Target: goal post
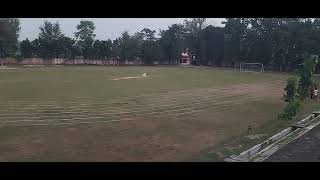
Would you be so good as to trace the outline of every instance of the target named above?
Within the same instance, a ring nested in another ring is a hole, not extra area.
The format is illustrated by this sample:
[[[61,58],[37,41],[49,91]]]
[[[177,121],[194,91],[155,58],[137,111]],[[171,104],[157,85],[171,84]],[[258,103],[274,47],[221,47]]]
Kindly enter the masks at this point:
[[[240,71],[253,71],[264,72],[264,65],[261,63],[253,63],[241,62],[240,65]]]

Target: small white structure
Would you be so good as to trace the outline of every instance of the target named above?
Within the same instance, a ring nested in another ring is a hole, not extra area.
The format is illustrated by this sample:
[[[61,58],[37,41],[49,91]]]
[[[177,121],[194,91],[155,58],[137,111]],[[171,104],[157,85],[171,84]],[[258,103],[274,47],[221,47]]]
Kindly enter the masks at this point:
[[[147,77],[147,73],[143,73],[142,76],[143,77]]]
[[[183,65],[190,65],[191,63],[191,57],[188,52],[188,50],[185,50],[185,51],[181,53],[181,56],[179,60],[178,64]]]
[[[0,68],[1,69],[6,69],[7,68],[4,64],[2,59],[1,65]]]

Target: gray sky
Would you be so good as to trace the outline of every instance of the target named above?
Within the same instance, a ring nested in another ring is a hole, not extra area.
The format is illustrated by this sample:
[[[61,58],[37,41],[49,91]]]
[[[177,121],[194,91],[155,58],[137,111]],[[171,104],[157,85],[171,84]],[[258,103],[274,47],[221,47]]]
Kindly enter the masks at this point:
[[[73,37],[76,30],[76,25],[79,24],[80,20],[90,20],[94,22],[96,27],[95,33],[97,39],[105,40],[109,38],[113,40],[119,37],[123,31],[128,30],[130,34],[132,34],[141,30],[146,27],[152,30],[156,30],[157,32],[161,29],[165,30],[171,25],[175,23],[182,23],[187,18],[20,18],[21,26],[21,30],[19,40],[23,40],[27,38],[30,40],[34,40],[38,35],[39,31],[39,27],[43,24],[44,20],[49,20],[47,21],[54,22],[59,21],[62,31],[66,36]],[[220,22],[224,20],[224,18],[208,18],[207,23],[216,26],[222,26]]]

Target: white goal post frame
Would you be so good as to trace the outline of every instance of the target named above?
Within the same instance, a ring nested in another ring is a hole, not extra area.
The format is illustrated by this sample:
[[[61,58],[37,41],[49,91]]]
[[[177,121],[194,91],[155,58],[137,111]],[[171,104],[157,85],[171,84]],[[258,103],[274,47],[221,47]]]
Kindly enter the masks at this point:
[[[248,65],[260,65],[261,67],[261,68],[260,72],[264,72],[264,65],[261,63],[251,63],[241,62],[240,65],[240,71],[243,71],[243,65],[247,64]]]

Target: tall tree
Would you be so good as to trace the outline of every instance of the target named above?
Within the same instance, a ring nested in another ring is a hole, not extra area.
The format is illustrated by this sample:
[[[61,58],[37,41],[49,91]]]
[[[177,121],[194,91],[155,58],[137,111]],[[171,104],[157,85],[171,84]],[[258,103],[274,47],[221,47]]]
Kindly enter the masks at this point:
[[[110,58],[112,54],[112,42],[109,38],[107,41],[104,41],[96,40],[93,45],[94,57],[97,58],[101,59]]]
[[[191,50],[195,56],[196,58],[197,63],[200,63],[201,58],[202,54],[200,51],[201,51],[201,47],[200,47],[203,42],[201,42],[201,32],[206,26],[206,19],[208,18],[191,18],[189,21],[188,19],[184,21],[184,25],[186,30],[186,37],[185,37],[187,45]]]
[[[225,32],[225,43],[226,50],[224,54],[228,56],[224,59],[226,60],[230,62],[230,61],[234,63],[238,62],[238,63],[242,61],[241,56],[243,49],[242,45],[244,40],[246,36],[247,28],[249,23],[249,19],[243,18],[226,18],[227,21],[222,23],[225,24],[224,30]]]
[[[121,34],[123,35],[118,39],[118,45],[120,50],[119,54],[122,61],[130,59],[129,58],[129,49],[128,45],[130,40],[130,36],[128,32],[129,31],[125,31]]]
[[[0,18],[0,57],[6,57],[10,56],[11,57],[15,57],[17,52],[18,48],[17,40],[19,35],[20,27],[19,19],[13,18]]]
[[[17,39],[19,36],[19,34],[21,29],[20,24],[20,20],[17,18],[10,18],[9,20],[9,24],[11,28],[14,32]]]
[[[10,19],[8,18],[0,18],[0,42],[15,42],[17,38],[17,36],[14,30],[11,28],[10,23]]]
[[[22,56],[24,58],[30,58],[34,56],[33,52],[33,48],[32,44],[29,40],[28,37],[25,41],[24,39],[20,44],[21,57]]]
[[[77,45],[79,46],[82,51],[84,58],[89,58],[92,54],[93,56],[94,52],[92,48],[94,41],[95,36],[96,36],[94,32],[95,28],[94,22],[90,21],[81,20],[80,22],[81,23],[77,25],[77,32],[75,32],[75,37],[77,41]]]
[[[224,53],[224,35],[223,28],[217,27],[209,26],[207,27],[201,31],[200,36],[200,42],[201,42],[199,47],[200,49],[199,53],[201,54],[201,58],[200,60],[201,64],[207,64],[210,62],[217,66],[221,66],[222,64]]]
[[[149,28],[145,28],[143,29],[138,33],[142,36],[143,40],[148,41],[155,41],[156,39],[155,35],[156,31],[154,30],[150,30]]]
[[[118,40],[117,42],[119,47],[120,53],[120,58],[122,61],[129,60],[134,60],[138,58],[141,58],[141,48],[143,40],[143,38],[140,33],[137,33],[132,36],[129,35],[128,31],[124,31],[122,34],[122,35]]]
[[[181,24],[173,24],[173,25],[168,28],[170,29],[163,31],[165,30],[160,31],[160,35],[161,37],[159,41],[161,48],[162,46],[164,57],[167,61],[168,59],[169,64],[175,62],[173,61],[178,59],[182,50],[183,49],[184,49],[183,45],[185,34],[186,36],[186,31],[183,25]]]
[[[112,41],[112,49],[111,47],[112,51],[111,51],[112,53],[112,57],[116,59],[119,59],[120,57],[121,51],[120,42],[120,38],[118,38]]]
[[[149,28],[145,28],[139,32],[142,38],[143,38],[143,42],[141,46],[141,57],[146,64],[152,64],[155,60],[159,61],[160,59],[160,47],[156,37],[155,36],[156,31],[148,29]]]
[[[43,57],[40,55],[42,55],[41,51],[41,47],[39,39],[33,39],[35,40],[31,41],[32,51],[33,57]]]
[[[63,36],[62,36],[58,39],[57,44],[57,57],[64,58],[75,58],[75,40],[71,38]]]
[[[191,18],[190,20],[188,19],[184,21],[184,24],[187,31],[194,36],[198,36],[201,30],[205,28],[207,24],[206,23],[207,18]]]
[[[40,30],[40,32],[38,36],[39,42],[39,54],[41,58],[47,59],[54,58],[59,56],[59,45],[62,45],[58,42],[63,38],[64,38],[64,35],[62,34],[59,22],[53,23],[52,23],[48,21],[44,21],[44,25],[43,25],[39,28]]]
[[[270,18],[250,18],[248,27],[246,31],[245,37],[242,42],[242,52],[241,57],[244,61],[249,62],[259,62],[265,64],[265,65],[269,63],[271,58],[272,58],[272,35],[274,26],[273,25],[273,20]]]

